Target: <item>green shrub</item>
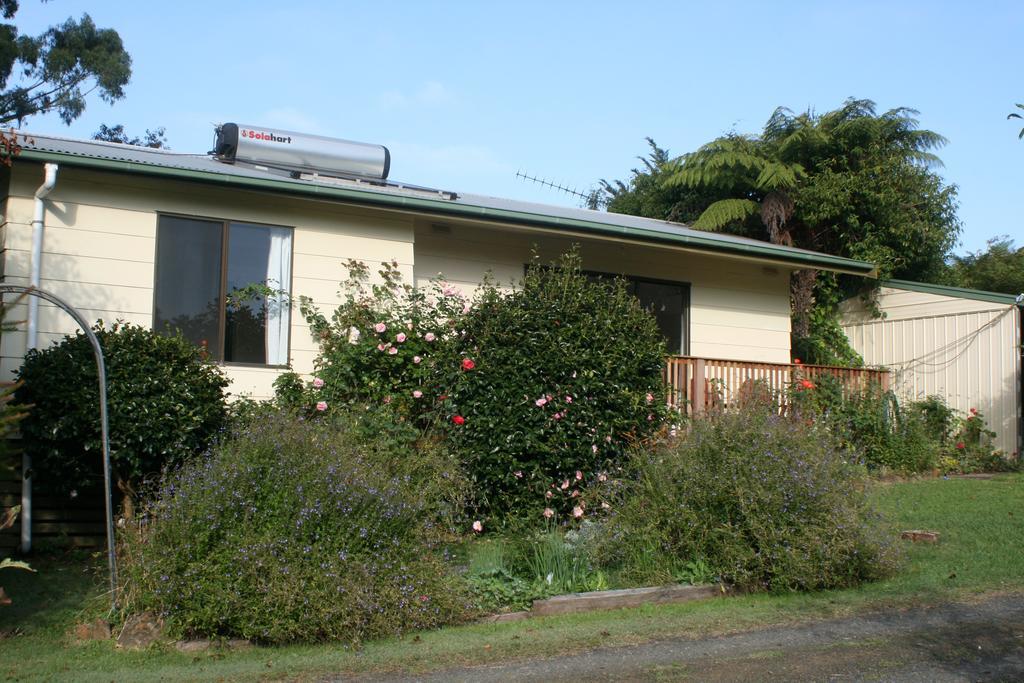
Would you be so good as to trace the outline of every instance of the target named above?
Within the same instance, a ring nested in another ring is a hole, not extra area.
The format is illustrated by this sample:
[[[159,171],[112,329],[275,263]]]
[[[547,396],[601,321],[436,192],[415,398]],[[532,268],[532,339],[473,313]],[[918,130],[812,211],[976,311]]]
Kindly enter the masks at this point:
[[[937,467],[943,432],[936,430],[936,423],[943,418],[934,404],[901,407],[893,391],[884,391],[879,384],[871,384],[861,389],[844,389],[840,379],[829,375],[817,376],[813,382],[798,378],[789,392],[794,414],[804,418],[818,420],[837,437],[841,444],[855,449],[870,468],[885,467],[904,472],[919,472],[930,471]]]
[[[1013,471],[1020,468],[1020,459],[1007,457],[1004,453],[995,449],[994,444],[995,432],[989,428],[983,414],[972,407],[964,418],[954,418],[950,427],[950,436],[947,442],[942,460],[942,466],[945,471],[963,473]]]
[[[573,252],[548,268],[532,263],[518,288],[508,294],[485,282],[441,350],[447,354],[433,365],[446,399],[440,403],[439,417],[463,458],[474,484],[480,513],[500,522],[503,515],[519,514],[543,524],[542,509],[547,506],[570,510],[575,500],[558,494],[571,485],[585,487],[604,469],[620,461],[630,445],[645,440],[661,427],[666,413],[662,377],[665,344],[654,319],[626,289],[622,281],[594,281],[581,273],[579,257]]]
[[[206,361],[201,350],[180,336],[167,336],[136,325],[117,323],[108,328],[100,321],[93,329],[103,348],[107,374],[109,429],[112,469],[123,488],[135,488],[143,478],[204,449],[223,426],[226,414],[225,391],[228,381],[218,367]],[[84,489],[102,479],[101,437],[97,372],[92,348],[86,335],[81,332],[45,349],[29,351],[17,377],[23,382],[16,395],[18,402],[34,406],[21,425],[26,451],[32,456],[39,477],[56,490]]]
[[[845,587],[883,576],[894,567],[894,546],[885,538],[867,501],[865,471],[851,452],[839,446],[824,427],[753,408],[722,412],[693,422],[685,435],[651,450],[636,451],[628,477],[618,484],[601,539],[599,555],[608,568],[638,583],[715,575],[743,590],[793,591]]]
[[[128,582],[127,601],[129,610],[153,609],[167,618],[175,632],[201,636],[236,636],[268,643],[334,640],[353,642],[461,620],[468,606],[464,583],[444,563],[441,542],[449,538],[452,517],[460,507],[464,485],[454,458],[407,426],[381,427],[394,419],[368,412],[312,421],[281,412],[262,419],[167,477],[141,523],[127,527],[121,552]]]

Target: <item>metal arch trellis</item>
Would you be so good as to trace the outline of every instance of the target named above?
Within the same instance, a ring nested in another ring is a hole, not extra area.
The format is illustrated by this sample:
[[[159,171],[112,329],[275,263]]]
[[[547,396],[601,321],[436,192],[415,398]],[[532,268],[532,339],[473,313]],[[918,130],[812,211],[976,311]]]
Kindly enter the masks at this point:
[[[112,609],[117,612],[117,575],[115,554],[109,442],[106,377],[105,366],[102,349],[96,336],[84,318],[75,308],[55,295],[39,288],[4,284],[0,284],[0,298],[9,293],[35,296],[55,304],[69,314],[84,332],[92,345],[97,365],[99,387],[101,431],[104,477],[105,497],[106,530]]]

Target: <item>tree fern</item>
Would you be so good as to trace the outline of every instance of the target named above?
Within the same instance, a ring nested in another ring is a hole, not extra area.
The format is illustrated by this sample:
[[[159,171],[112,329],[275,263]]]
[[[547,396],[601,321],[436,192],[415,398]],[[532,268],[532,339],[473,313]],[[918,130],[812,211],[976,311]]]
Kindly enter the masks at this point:
[[[759,204],[749,199],[726,199],[717,201],[710,205],[692,225],[696,230],[717,231],[729,225],[742,222],[759,211]]]

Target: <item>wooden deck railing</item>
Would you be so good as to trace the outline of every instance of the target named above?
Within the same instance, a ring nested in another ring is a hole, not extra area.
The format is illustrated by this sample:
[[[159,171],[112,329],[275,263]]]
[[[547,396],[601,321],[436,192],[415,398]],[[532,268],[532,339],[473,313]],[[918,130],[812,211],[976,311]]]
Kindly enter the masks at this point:
[[[754,392],[769,390],[784,412],[787,404],[787,394],[803,379],[814,383],[823,375],[835,376],[847,391],[860,391],[872,384],[879,384],[884,390],[889,388],[889,374],[887,370],[853,368],[787,363],[761,363],[681,356],[669,356],[666,361],[665,376],[669,391],[668,402],[689,414],[698,414],[711,407],[728,405]]]

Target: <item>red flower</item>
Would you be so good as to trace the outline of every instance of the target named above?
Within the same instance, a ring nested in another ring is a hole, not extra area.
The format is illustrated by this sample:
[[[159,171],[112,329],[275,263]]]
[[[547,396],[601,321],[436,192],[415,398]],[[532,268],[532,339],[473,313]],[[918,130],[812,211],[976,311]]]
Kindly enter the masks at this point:
[[[796,364],[801,364],[801,359],[797,358],[793,358],[793,363]]]
[[[452,422],[457,425],[462,425],[465,423],[465,419],[463,416],[459,415],[454,415],[452,418]]]
[[[970,407],[970,412],[972,415],[976,415],[978,411],[977,410],[977,409],[972,407],[971,409]]]
[[[475,363],[472,359],[468,358],[463,358],[461,365],[462,369],[467,371],[475,369]]]
[[[959,442],[955,445],[958,450],[962,450],[965,449],[965,445],[963,442]]]
[[[815,384],[809,380],[805,379],[800,382],[800,386],[805,389],[815,389]]]

